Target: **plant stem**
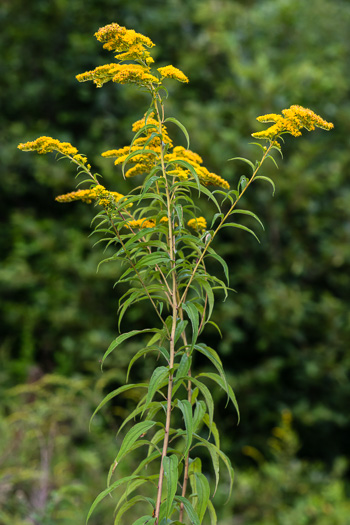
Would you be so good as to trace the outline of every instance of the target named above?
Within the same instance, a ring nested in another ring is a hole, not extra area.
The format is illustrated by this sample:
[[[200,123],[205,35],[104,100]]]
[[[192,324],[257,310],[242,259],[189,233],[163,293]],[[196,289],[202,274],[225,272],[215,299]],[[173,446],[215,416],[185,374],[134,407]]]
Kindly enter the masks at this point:
[[[162,143],[161,148],[161,162],[162,172],[164,179],[167,203],[168,225],[169,229],[168,240],[169,252],[172,271],[172,285],[171,296],[172,300],[171,304],[172,308],[172,325],[170,337],[169,360],[169,371],[170,371],[168,384],[167,397],[166,422],[165,426],[163,446],[161,460],[158,482],[158,490],[155,511],[156,525],[158,525],[159,519],[162,492],[164,477],[164,471],[163,460],[167,453],[169,441],[169,435],[171,423],[171,409],[173,382],[173,370],[175,358],[175,335],[178,315],[177,292],[177,284],[175,268],[175,241],[173,231],[173,224],[171,210],[171,199],[165,167],[164,158],[164,147]],[[162,125],[164,117],[164,110],[161,118],[155,94],[154,95],[154,104],[158,118],[160,135],[162,135]]]

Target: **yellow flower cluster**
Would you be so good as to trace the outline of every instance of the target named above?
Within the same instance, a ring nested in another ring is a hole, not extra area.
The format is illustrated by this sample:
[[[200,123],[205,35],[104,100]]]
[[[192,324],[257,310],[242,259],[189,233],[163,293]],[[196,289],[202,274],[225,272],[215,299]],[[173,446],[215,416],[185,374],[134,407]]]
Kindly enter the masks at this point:
[[[176,160],[184,160],[190,164],[195,170],[199,179],[203,185],[216,185],[225,189],[229,189],[230,187],[228,182],[220,176],[208,171],[208,169],[201,165],[203,162],[202,158],[196,153],[181,146],[179,146],[174,148],[172,153],[165,155],[166,162],[175,161],[176,168],[169,171],[169,174],[177,176],[182,180],[187,179],[192,177],[191,171],[186,169],[180,165],[176,165]]]
[[[150,48],[154,46],[154,43],[147,37],[133,30],[129,30],[124,27],[120,26],[116,23],[112,23],[101,28],[95,33],[95,36],[99,42],[102,42],[105,49],[118,52],[128,51],[133,46],[137,45]]]
[[[158,84],[160,80],[150,73],[150,68],[142,65],[134,64],[107,64],[102,66],[99,66],[93,70],[85,72],[76,76],[77,80],[81,82],[92,80],[97,87],[102,87],[107,82],[111,80],[114,82],[122,84],[131,83],[143,86],[154,83]]]
[[[152,133],[158,130],[158,123],[151,114],[147,117],[147,121],[145,117],[137,121],[133,124],[132,129],[135,132],[139,131],[145,124],[152,126],[145,131],[143,136],[138,137],[133,143],[133,145],[113,150],[109,150],[102,153],[102,156],[108,158],[116,157],[115,164],[120,165],[125,161],[129,154],[145,148],[154,152],[159,155],[161,151],[161,142],[160,137],[156,136],[151,138]],[[149,172],[154,165],[156,156],[146,152],[133,156],[130,160],[134,165],[126,171],[125,176],[128,178],[141,174]],[[168,134],[165,126],[163,124],[162,129],[162,142],[170,147],[172,146],[172,142]]]
[[[74,191],[63,195],[57,196],[55,200],[62,203],[65,202],[70,202],[78,200],[88,203],[90,203],[94,200],[98,200],[98,203],[103,206],[107,206],[113,202],[113,200],[118,202],[125,196],[116,192],[111,192],[107,190],[101,185],[97,185],[90,189]]]
[[[203,231],[207,229],[207,223],[204,217],[199,217],[195,219],[190,219],[187,224],[190,227],[196,230],[200,230]]]
[[[102,87],[106,82],[111,81],[122,84],[131,83],[149,88],[154,84],[159,84],[160,80],[151,73],[150,66],[154,61],[149,52],[148,48],[154,47],[154,43],[147,37],[133,30],[129,30],[124,27],[120,26],[116,23],[112,23],[101,28],[95,34],[97,40],[103,43],[103,47],[111,51],[117,52],[116,59],[120,61],[135,61],[139,64],[108,64],[80,74],[76,77],[79,82],[92,80],[97,87]],[[175,79],[181,82],[188,82],[188,79],[182,71],[170,65],[157,69],[162,78],[170,78]]]
[[[141,44],[135,44],[128,49],[128,51],[119,54],[115,56],[118,60],[123,61],[128,60],[141,61],[147,65],[154,63],[154,59],[150,55],[150,53],[146,50],[144,48]]]
[[[177,80],[184,83],[188,83],[190,81],[189,80],[183,72],[179,69],[171,65],[170,65],[156,69],[161,74],[162,78],[169,78]]]
[[[130,160],[134,165],[126,171],[125,176],[129,178],[140,174],[147,173],[154,167],[155,163],[161,152],[161,142],[159,137],[155,137],[151,138],[152,133],[158,130],[158,123],[153,113],[146,118],[137,121],[133,124],[132,129],[136,133],[146,124],[152,126],[145,131],[144,136],[138,137],[133,143],[132,147],[126,146],[119,149],[109,150],[102,153],[103,157],[111,158],[116,157],[115,164],[118,165],[123,163],[131,152],[136,152],[145,148],[152,151],[158,155],[154,155],[148,152],[135,154]],[[196,153],[181,146],[173,147],[173,152],[165,154],[164,159],[166,163],[171,163],[168,168],[167,173],[172,176],[177,177],[181,180],[186,180],[193,177],[190,170],[180,164],[175,163],[178,160],[183,160],[190,164],[195,170],[199,179],[203,185],[216,185],[225,189],[229,189],[230,187],[228,182],[220,176],[210,172],[202,165],[203,159]],[[170,150],[172,143],[165,126],[163,124],[162,129],[162,142],[167,145]]]
[[[159,79],[155,76],[151,74],[149,66],[154,61],[147,49],[154,46],[153,42],[147,37],[133,30],[129,30],[124,27],[120,26],[116,23],[112,23],[99,29],[95,34],[97,40],[103,43],[103,47],[109,50],[117,52],[116,58],[120,61],[130,60],[139,62],[139,64],[109,64],[95,68],[94,70],[77,75],[77,80],[81,82],[92,80],[97,87],[102,87],[106,82],[111,81],[122,84],[131,83],[141,86],[149,86],[152,84],[159,84]]]
[[[156,219],[142,218],[144,219],[132,220],[127,222],[126,226],[131,229],[142,228],[151,228],[155,227],[156,223]],[[162,223],[166,223],[168,222],[168,218],[166,217],[162,217],[159,222]]]
[[[18,144],[18,148],[23,151],[36,151],[40,154],[44,154],[55,151],[62,153],[64,155],[72,157],[86,158],[76,154],[78,153],[77,148],[73,147],[70,143],[66,142],[61,142],[58,140],[50,137],[42,136],[33,141]]]
[[[293,105],[288,109],[282,110],[282,115],[274,114],[269,114],[257,117],[257,121],[264,123],[275,123],[265,130],[260,132],[253,133],[252,136],[259,139],[265,139],[271,142],[277,142],[274,140],[284,133],[289,133],[296,137],[302,135],[301,130],[304,128],[309,131],[313,130],[317,127],[327,130],[331,129],[335,126],[331,123],[326,121],[309,109],[298,105]]]

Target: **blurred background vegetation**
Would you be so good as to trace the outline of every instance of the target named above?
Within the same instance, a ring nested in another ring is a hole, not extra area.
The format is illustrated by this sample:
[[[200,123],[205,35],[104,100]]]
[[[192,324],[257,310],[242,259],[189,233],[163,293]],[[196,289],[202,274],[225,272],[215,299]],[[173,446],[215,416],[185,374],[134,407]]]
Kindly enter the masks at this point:
[[[218,413],[225,449],[237,470],[233,501],[224,506],[227,488],[224,481],[214,501],[219,509],[219,525],[343,525],[349,523],[350,337],[350,189],[349,178],[350,154],[350,42],[350,4],[345,0],[174,0],[149,2],[113,0],[2,0],[0,10],[1,83],[0,118],[2,218],[0,284],[1,288],[0,453],[0,524],[83,525],[90,502],[105,485],[106,473],[117,452],[116,431],[135,399],[129,396],[102,412],[88,433],[88,418],[105,393],[124,382],[126,365],[140,343],[135,340],[124,345],[123,351],[112,355],[101,376],[99,360],[116,333],[116,307],[121,288],[112,289],[120,268],[106,264],[96,273],[102,250],[88,237],[93,209],[79,202],[67,206],[54,202],[55,195],[75,189],[74,170],[69,164],[19,152],[16,144],[45,135],[69,141],[85,154],[111,190],[126,191],[121,175],[100,152],[129,143],[131,123],[144,113],[149,100],[137,89],[109,84],[99,91],[90,83],[78,84],[74,75],[112,60],[92,35],[99,27],[115,21],[148,36],[157,44],[153,53],[158,65],[174,64],[190,78],[189,86],[169,82],[168,114],[179,118],[190,132],[192,148],[204,157],[207,168],[228,178],[234,187],[245,172],[243,164],[226,162],[235,155],[256,159],[249,133],[262,129],[254,118],[298,103],[311,108],[336,126],[332,132],[318,131],[298,139],[287,138],[278,172],[271,162],[263,172],[277,183],[276,195],[272,198],[270,188],[256,184],[244,199],[244,205],[259,215],[266,227],[259,244],[243,232],[222,235],[215,247],[229,262],[232,286],[238,291],[223,304],[218,297],[216,320],[222,328],[222,339],[208,329],[207,338],[223,358],[243,416],[240,425],[217,391]],[[124,321],[123,330],[150,325],[147,311],[134,309]],[[115,501],[107,497],[90,523],[98,525],[110,523]],[[147,377],[153,363],[145,361],[133,372],[136,378]],[[207,366],[199,360],[197,368]]]

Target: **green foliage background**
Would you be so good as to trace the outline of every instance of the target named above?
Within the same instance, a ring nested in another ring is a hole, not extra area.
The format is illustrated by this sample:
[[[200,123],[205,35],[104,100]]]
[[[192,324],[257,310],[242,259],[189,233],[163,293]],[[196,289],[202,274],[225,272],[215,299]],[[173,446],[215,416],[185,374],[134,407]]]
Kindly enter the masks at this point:
[[[103,414],[90,435],[86,432],[89,416],[106,390],[124,381],[127,362],[138,346],[132,341],[110,359],[101,377],[98,360],[117,333],[115,312],[120,289],[113,290],[119,267],[106,264],[96,273],[101,254],[88,237],[92,210],[81,202],[66,206],[54,202],[55,195],[74,190],[74,171],[67,164],[17,151],[16,145],[44,134],[68,141],[86,153],[111,190],[124,192],[123,176],[99,152],[127,144],[131,123],[142,115],[148,102],[138,90],[108,84],[102,89],[76,82],[75,75],[111,60],[92,35],[99,27],[114,21],[145,34],[157,44],[153,54],[160,66],[170,63],[182,69],[190,79],[190,85],[170,85],[168,113],[180,119],[190,132],[192,149],[204,157],[207,167],[236,185],[245,167],[225,161],[233,156],[255,157],[249,134],[260,129],[255,116],[301,103],[335,124],[335,130],[287,140],[279,170],[268,164],[263,170],[278,184],[275,198],[263,185],[246,194],[244,205],[259,215],[266,227],[259,244],[241,232],[221,237],[219,252],[226,257],[231,273],[231,285],[239,292],[218,306],[216,316],[224,337],[208,332],[208,340],[221,353],[240,405],[242,420],[237,428],[234,415],[218,399],[221,425],[226,437],[225,448],[238,472],[234,502],[221,509],[225,496],[225,485],[216,500],[221,510],[220,524],[345,524],[349,511],[346,494],[350,388],[350,309],[350,199],[349,168],[350,4],[341,0],[263,0],[259,1],[209,0],[156,0],[147,6],[140,0],[50,0],[4,0],[0,7],[1,80],[0,117],[2,219],[0,284],[1,288],[1,436],[0,523],[83,524],[90,501],[104,486],[106,472],[116,446],[114,433],[133,401],[130,397]],[[293,426],[286,429],[277,454],[269,439],[273,427],[284,428],[279,415],[286,408],[293,414]],[[124,322],[124,330],[151,325],[147,312],[133,310]],[[146,361],[133,372],[139,377],[148,377],[153,364]],[[108,503],[94,523],[110,523]],[[263,455],[242,453],[247,445]]]

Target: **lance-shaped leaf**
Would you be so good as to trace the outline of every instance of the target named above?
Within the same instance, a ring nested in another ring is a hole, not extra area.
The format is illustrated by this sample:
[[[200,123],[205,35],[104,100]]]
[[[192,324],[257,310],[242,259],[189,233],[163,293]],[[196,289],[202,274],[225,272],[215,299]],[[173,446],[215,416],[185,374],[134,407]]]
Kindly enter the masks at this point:
[[[248,215],[252,217],[260,224],[264,231],[264,229],[265,229],[263,224],[259,218],[256,214],[248,210],[238,209],[231,211],[231,214],[243,214]]]
[[[209,418],[207,413],[206,412],[203,416],[203,421],[207,426],[209,428],[210,434],[212,433],[214,437],[215,444],[219,449],[220,447],[220,438],[218,430],[215,422],[214,421],[210,424]]]
[[[104,399],[103,399],[95,410],[90,419],[90,426],[93,419],[96,414],[108,401],[122,393],[133,388],[148,388],[148,384],[146,383],[138,383],[136,384],[124,385],[106,395]]]
[[[193,418],[193,431],[196,432],[205,415],[207,416],[206,411],[207,408],[205,403],[201,400],[197,401],[196,402]],[[198,386],[196,390],[198,391]],[[209,417],[208,416],[208,421],[209,421]]]
[[[166,122],[172,122],[178,126],[184,134],[186,138],[187,142],[187,149],[189,148],[190,142],[189,135],[184,125],[175,118],[173,117],[169,117],[164,120],[164,124]]]
[[[227,160],[229,161],[240,160],[244,162],[249,165],[252,169],[253,173],[255,171],[255,167],[253,163],[249,160],[245,158],[241,157],[235,157]]]
[[[234,476],[234,472],[230,461],[226,454],[214,444],[203,438],[197,434],[194,434],[196,438],[199,442],[193,448],[198,446],[202,446],[206,447],[210,454],[212,459],[215,474],[216,478],[216,484],[214,492],[214,496],[217,489],[219,478],[219,463],[218,458],[220,458],[224,463],[227,469],[229,475],[230,481],[230,487],[228,496],[227,501],[228,501],[231,495],[233,483]]]
[[[254,231],[249,228],[238,223],[225,223],[220,227],[232,227],[240,229],[246,231],[254,236],[259,243],[260,243],[260,241],[256,234],[255,235]]]
[[[220,358],[218,354],[214,349],[203,343],[198,343],[200,344],[195,345],[195,349],[197,350],[207,357],[212,363],[218,371],[220,375],[224,381],[227,388],[227,382],[222,363]]]
[[[129,500],[126,501],[120,508],[116,516],[114,521],[114,525],[120,525],[121,521],[120,521],[124,513],[126,512],[136,504],[139,502],[149,503],[149,502],[145,496],[139,495],[135,496]]]
[[[217,525],[217,517],[215,509],[211,500],[209,500],[208,503],[208,507],[211,523],[210,525]]]
[[[138,334],[145,333],[153,332],[157,332],[160,330],[156,329],[146,329],[142,330],[133,330],[127,333],[122,334],[115,339],[110,345],[104,355],[102,359],[101,368],[107,356],[114,350],[122,343],[126,340]]]
[[[183,309],[187,314],[191,322],[192,326],[192,346],[194,345],[196,341],[198,336],[199,322],[199,312],[197,308],[194,303],[190,302],[189,302],[181,304]]]
[[[273,191],[272,195],[274,196],[275,192],[275,185],[271,178],[265,176],[259,175],[254,178],[254,181],[259,179],[264,180],[268,182],[272,185]]]
[[[240,414],[238,405],[235,394],[234,394],[233,390],[229,384],[223,380],[223,378],[217,374],[213,373],[201,373],[196,377],[207,377],[211,379],[217,383],[227,394],[229,398],[232,402],[236,410],[238,417],[238,424],[240,420]]]
[[[157,423],[153,421],[141,421],[143,422],[136,423],[127,433],[124,438],[118,453],[113,464],[113,468],[115,468],[121,460],[127,453],[142,434],[144,434]]]
[[[152,346],[147,346],[147,347],[140,350],[134,355],[129,364],[127,372],[126,381],[127,382],[128,380],[130,371],[132,366],[135,362],[138,359],[142,356],[147,354],[149,352],[157,351],[163,355],[167,362],[169,362],[169,353],[164,347],[156,345]]]
[[[199,518],[201,524],[208,505],[210,494],[210,488],[209,483],[207,479],[203,474],[199,472],[194,472],[190,477],[191,484],[193,492],[192,496],[196,497],[194,506]]]
[[[160,366],[155,369],[151,377],[148,388],[148,392],[142,414],[142,416],[144,412],[148,407],[151,402],[156,391],[162,386],[163,386],[164,380],[168,377],[169,373],[169,367]]]
[[[177,405],[182,412],[185,424],[186,432],[186,437],[185,448],[183,452],[183,456],[186,456],[192,443],[193,425],[192,408],[191,403],[187,400],[177,400]]]
[[[191,356],[189,356],[185,353],[184,353],[181,358],[179,365],[177,369],[174,381],[172,393],[172,395],[173,399],[177,391],[181,386],[184,383],[181,380],[184,376],[187,376],[191,366],[192,360]],[[177,379],[180,379],[180,381],[177,381]]]
[[[139,476],[132,475],[123,478],[115,482],[110,486],[99,494],[95,499],[90,508],[86,519],[86,524],[87,524],[94,510],[99,503],[101,501],[108,495],[116,489],[121,485],[139,477]]]
[[[166,502],[166,518],[169,518],[171,516],[173,509],[173,503],[175,495],[177,490],[178,476],[178,458],[174,453],[173,455],[164,457],[163,462],[164,472],[167,483]]]
[[[180,496],[175,496],[175,500],[183,504],[184,508],[185,509],[191,523],[191,524],[196,525],[200,525],[200,522],[197,514],[189,500],[184,497]]]
[[[185,377],[180,378],[176,378],[176,382],[185,380],[190,381],[195,385],[196,385],[203,396],[207,407],[208,408],[209,418],[209,419],[212,424],[214,412],[214,405],[212,397],[210,391],[207,386],[202,383],[198,378],[185,376]]]
[[[208,251],[208,255],[206,257],[210,256],[217,260],[222,266],[222,267],[224,271],[226,280],[228,285],[229,285],[229,270],[226,261],[220,256],[210,247],[206,250]]]

